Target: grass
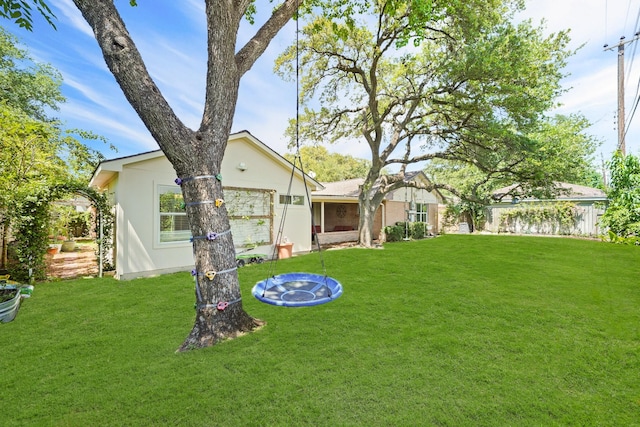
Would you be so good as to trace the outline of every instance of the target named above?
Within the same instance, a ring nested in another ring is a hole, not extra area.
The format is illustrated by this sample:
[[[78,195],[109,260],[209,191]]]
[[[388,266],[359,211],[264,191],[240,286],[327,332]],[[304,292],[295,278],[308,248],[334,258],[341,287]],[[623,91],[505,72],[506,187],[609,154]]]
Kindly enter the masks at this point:
[[[193,318],[193,281],[188,273],[124,282],[106,278],[38,284],[31,299],[25,301],[15,321],[0,326],[0,401],[2,425],[108,426],[167,425],[194,426],[352,425],[521,426],[559,425],[640,426],[640,249],[582,240],[524,237],[450,235],[423,241],[388,244],[384,250],[349,249],[323,252],[329,275],[341,281],[346,292],[338,300],[322,306],[293,309],[261,304],[250,295],[252,285],[266,276],[268,264],[248,266],[239,271],[246,311],[269,323],[262,330],[211,348],[180,354],[174,352],[191,329]],[[321,270],[317,253],[278,262],[278,272]]]

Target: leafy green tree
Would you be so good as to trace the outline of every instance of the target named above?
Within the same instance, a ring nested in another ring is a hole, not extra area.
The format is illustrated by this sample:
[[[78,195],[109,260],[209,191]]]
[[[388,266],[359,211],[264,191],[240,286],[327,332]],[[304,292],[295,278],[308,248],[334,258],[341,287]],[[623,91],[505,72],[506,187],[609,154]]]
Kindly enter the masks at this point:
[[[316,180],[323,182],[332,182],[355,178],[364,178],[370,167],[369,160],[359,159],[349,155],[343,155],[336,153],[330,153],[325,146],[304,146],[300,148],[300,156],[306,172],[314,172]],[[285,154],[284,157],[293,163],[295,159],[295,155],[291,154]]]
[[[4,101],[7,105],[23,111],[31,117],[41,120],[48,120],[45,109],[58,110],[58,104],[65,101],[60,89],[62,78],[59,72],[47,64],[36,63],[31,58],[26,50],[20,47],[17,38],[0,27],[0,101]]]
[[[520,162],[504,170],[497,168],[488,170],[477,167],[472,163],[439,159],[433,159],[428,162],[424,170],[426,175],[434,182],[444,182],[457,190],[456,197],[451,197],[451,212],[457,215],[466,215],[471,221],[474,228],[483,220],[484,207],[492,201],[492,194],[495,189],[517,184],[509,193],[519,196],[524,194],[547,198],[557,195],[560,190],[554,183],[567,182],[591,186],[596,186],[601,178],[597,173],[593,165],[593,155],[598,143],[593,137],[586,132],[590,124],[585,118],[579,115],[558,115],[553,118],[542,120],[536,130],[527,135],[531,142],[532,149],[519,153]],[[513,182],[519,177],[521,181]],[[448,191],[443,190],[446,196]]]
[[[46,149],[50,147],[49,140],[50,134],[46,124],[28,117],[25,113],[7,106],[5,102],[0,107],[0,219],[2,226],[2,255],[0,259],[0,267],[5,268],[7,264],[8,241],[16,211],[15,207],[25,195],[42,187],[47,187],[57,171],[64,170],[61,162],[51,162],[48,158],[51,151]],[[38,149],[42,144],[44,150]]]
[[[607,191],[608,199],[608,205],[605,212],[601,218],[601,226],[608,227],[610,234],[610,240],[616,242],[640,242],[640,159],[632,154],[625,155],[617,151],[609,163],[610,177],[609,187]]]
[[[371,246],[373,218],[385,194],[404,185],[404,177],[407,165],[432,159],[472,165],[484,175],[510,175],[517,181],[545,180],[545,176],[532,163],[523,169],[523,159],[538,149],[539,141],[526,136],[539,129],[539,122],[561,91],[561,70],[570,52],[566,48],[569,39],[565,31],[547,37],[529,22],[512,23],[513,13],[523,7],[522,1],[497,0],[460,2],[452,0],[440,2],[394,2],[372,1],[359,11],[363,17],[360,21],[336,20],[331,9],[318,11],[302,31],[298,47],[293,46],[278,59],[277,70],[284,75],[293,75],[298,51],[301,68],[301,98],[306,107],[301,117],[301,139],[315,142],[363,139],[370,147],[372,164],[360,195],[360,245]],[[445,189],[457,195],[461,191],[445,182],[434,182],[425,189]],[[399,173],[383,176],[382,169],[393,165],[400,166]],[[321,107],[314,109],[309,108],[316,100]]]
[[[32,230],[27,232],[25,228],[37,223],[39,228],[46,227],[50,189],[81,180],[87,183],[91,173],[103,157],[100,153],[88,147],[76,138],[89,139],[101,139],[90,132],[78,130],[63,131],[61,123],[46,116],[45,110],[58,108],[58,103],[64,101],[60,91],[61,79],[60,74],[49,66],[33,62],[27,51],[19,46],[16,38],[0,28],[0,110],[0,217],[1,239],[0,268],[6,268],[9,235],[13,234],[20,242],[24,259],[29,261],[31,270],[41,272],[43,268],[41,256],[44,252],[46,238]]]
[[[577,114],[567,115],[559,115],[540,121],[536,129],[527,135],[531,142],[531,149],[525,152],[521,157],[522,161],[514,168],[515,176],[526,178],[520,184],[520,190],[538,197],[550,197],[558,193],[555,183],[561,181],[585,185],[592,185],[597,174],[594,165],[594,153],[600,142],[595,138],[587,133],[590,124],[586,118]],[[515,183],[503,180],[501,184],[508,185]]]

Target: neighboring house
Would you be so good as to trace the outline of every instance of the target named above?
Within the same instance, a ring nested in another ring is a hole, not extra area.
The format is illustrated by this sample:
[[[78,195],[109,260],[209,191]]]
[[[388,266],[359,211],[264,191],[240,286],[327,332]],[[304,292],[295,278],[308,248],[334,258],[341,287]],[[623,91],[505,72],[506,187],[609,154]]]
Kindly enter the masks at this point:
[[[325,188],[312,193],[314,220],[320,243],[324,244],[357,241],[358,239],[359,209],[358,198],[364,179],[358,178],[349,180],[327,183],[321,183]],[[430,192],[426,190],[411,187],[408,185],[387,194],[376,214],[374,221],[374,239],[379,239],[382,229],[386,226],[406,221],[415,222],[424,222],[429,224],[431,233],[437,234],[439,229],[438,218],[438,205],[444,202],[443,196],[436,190]],[[429,184],[429,180],[423,172],[408,172],[405,177],[405,182],[409,183],[414,181],[425,185]]]
[[[516,185],[496,190],[493,194],[495,199],[499,201],[487,207],[487,220],[484,227],[485,231],[496,232],[506,232],[522,234],[537,234],[599,236],[598,220],[604,211],[607,198],[604,190],[568,183],[556,183],[556,188],[560,189],[561,193],[553,199],[540,199],[509,194]],[[573,217],[571,221],[562,223],[558,219],[557,215],[563,207],[571,207]]]
[[[127,279],[179,271],[190,271],[193,267],[192,243],[186,212],[179,205],[182,200],[181,189],[174,181],[176,177],[175,170],[161,150],[101,162],[91,179],[90,186],[108,192],[115,212],[114,259],[117,279]],[[230,135],[221,170],[225,204],[229,213],[234,243],[239,253],[254,245],[258,246],[249,253],[272,254],[285,204],[289,204],[282,235],[294,243],[293,252],[306,252],[311,250],[311,218],[302,173],[296,168],[289,196],[288,191],[293,165],[248,132],[244,131]],[[323,188],[318,182],[307,176],[305,180],[311,191]]]

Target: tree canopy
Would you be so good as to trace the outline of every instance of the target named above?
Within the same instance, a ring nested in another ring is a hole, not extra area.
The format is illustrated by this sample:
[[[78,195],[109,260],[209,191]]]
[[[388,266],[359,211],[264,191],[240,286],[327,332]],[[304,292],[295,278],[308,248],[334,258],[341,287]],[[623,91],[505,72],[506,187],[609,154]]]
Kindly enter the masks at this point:
[[[586,132],[590,124],[582,115],[558,115],[548,119],[541,120],[537,129],[529,134],[528,138],[535,143],[534,149],[522,153],[519,163],[505,171],[495,170],[483,170],[468,162],[459,162],[433,159],[428,162],[424,170],[427,176],[435,182],[445,182],[456,189],[460,199],[483,204],[490,202],[492,190],[516,184],[511,191],[519,195],[526,194],[538,197],[548,198],[558,193],[553,183],[560,181],[591,186],[599,185],[593,180],[599,177],[593,166],[593,155],[599,142]],[[514,176],[524,177],[523,182],[514,182]]]
[[[278,59],[276,70],[283,76],[295,76],[296,63],[300,66],[301,101],[306,107],[300,117],[300,139],[315,142],[364,140],[370,146],[372,163],[360,196],[360,244],[370,245],[374,214],[385,194],[404,184],[404,175],[407,165],[432,159],[471,165],[485,176],[499,174],[516,182],[548,183],[551,177],[535,167],[535,154],[544,144],[533,137],[541,128],[540,122],[562,91],[560,81],[566,58],[572,53],[567,48],[569,38],[565,31],[545,37],[542,27],[536,27],[529,21],[513,23],[514,12],[523,8],[523,2],[504,0],[462,2],[452,0],[443,2],[387,1],[356,2],[359,15],[350,19],[337,19],[334,8],[319,10],[309,20],[299,35],[297,46],[292,46]],[[443,189],[462,195],[460,190],[446,182],[434,182],[430,189]],[[386,167],[400,168],[395,175],[382,176],[381,171]]]
[[[632,154],[625,155],[618,150],[609,162],[610,178],[607,194],[609,201],[605,212],[601,218],[601,225],[608,228],[610,240],[616,242],[640,244],[640,159]]]
[[[91,173],[103,157],[100,153],[84,145],[74,134],[82,139],[101,139],[91,132],[78,130],[62,130],[62,123],[45,115],[48,108],[55,111],[64,98],[60,91],[61,79],[60,74],[50,66],[32,61],[27,51],[18,45],[18,40],[0,27],[0,84],[3,89],[0,93],[0,227],[2,231],[0,265],[4,268],[7,261],[7,244],[12,230],[21,248],[20,258],[39,274],[43,274],[42,257],[46,242],[46,227],[49,197],[54,189],[75,182],[87,183]],[[26,231],[23,227],[40,229]],[[19,207],[28,205],[25,211]]]
[[[325,146],[304,146],[300,148],[300,156],[306,172],[310,173],[313,172],[315,179],[322,182],[332,182],[356,178],[364,178],[370,167],[369,160],[359,159],[349,155],[343,155],[336,153],[330,153]],[[284,157],[293,163],[295,159],[295,154],[285,154]]]
[[[7,105],[22,111],[31,117],[41,120],[47,120],[46,109],[57,110],[58,104],[66,101],[60,90],[62,78],[59,72],[47,64],[38,63],[33,61],[27,51],[20,46],[17,38],[0,27],[0,101],[4,101]]]

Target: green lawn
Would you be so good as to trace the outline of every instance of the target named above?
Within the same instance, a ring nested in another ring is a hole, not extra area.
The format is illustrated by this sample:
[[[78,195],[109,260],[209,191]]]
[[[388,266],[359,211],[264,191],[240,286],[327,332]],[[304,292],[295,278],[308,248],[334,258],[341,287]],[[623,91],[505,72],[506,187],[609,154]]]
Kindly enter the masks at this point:
[[[38,284],[31,299],[25,300],[15,322],[0,325],[0,358],[3,369],[0,379],[0,425],[111,426],[178,426],[327,425],[398,426],[421,425],[454,426],[625,426],[640,425],[640,248],[584,240],[524,237],[448,235],[435,239],[386,245],[384,250],[349,249],[323,252],[329,274],[343,283],[344,295],[332,303],[316,307],[284,308],[261,304],[250,295],[251,286],[267,274],[268,264],[248,266],[240,270],[245,310],[268,323],[262,330],[208,349],[179,354],[174,353],[192,327],[194,298],[192,277],[187,273],[123,282],[107,278]],[[321,272],[317,253],[278,262],[278,273],[293,271]]]

